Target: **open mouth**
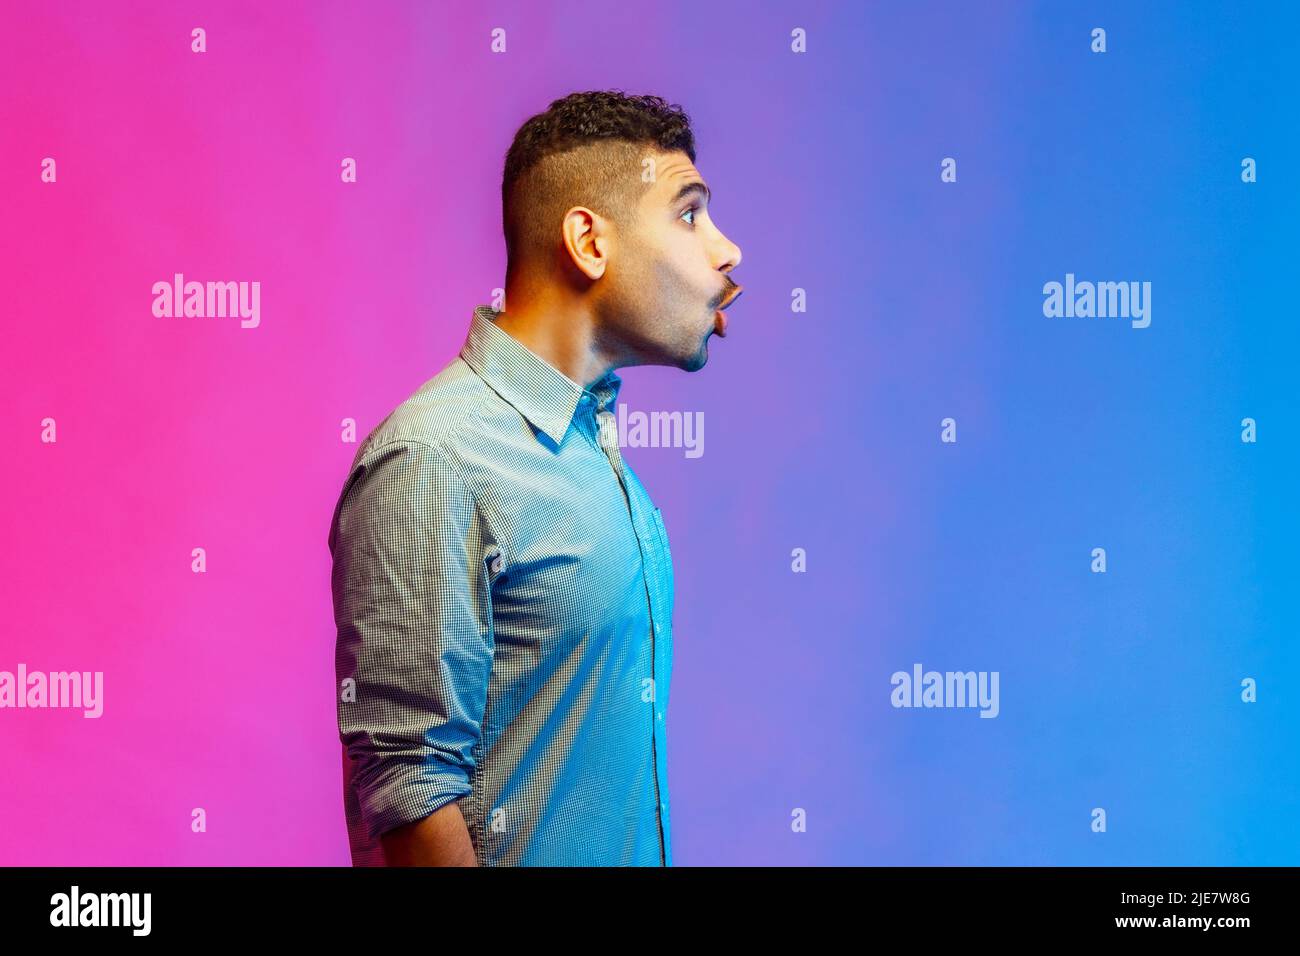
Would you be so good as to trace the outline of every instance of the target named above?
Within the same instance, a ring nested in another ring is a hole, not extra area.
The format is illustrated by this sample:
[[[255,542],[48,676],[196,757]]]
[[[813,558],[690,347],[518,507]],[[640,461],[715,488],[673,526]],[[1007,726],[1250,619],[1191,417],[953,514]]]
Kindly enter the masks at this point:
[[[737,286],[732,292],[729,297],[725,299],[715,311],[714,322],[714,332],[721,337],[726,337],[727,319],[723,313],[727,309],[738,299],[743,291],[743,287]]]
[[[727,309],[739,298],[743,291],[743,287],[737,286],[728,298],[724,300],[719,307],[719,311],[724,311]]]

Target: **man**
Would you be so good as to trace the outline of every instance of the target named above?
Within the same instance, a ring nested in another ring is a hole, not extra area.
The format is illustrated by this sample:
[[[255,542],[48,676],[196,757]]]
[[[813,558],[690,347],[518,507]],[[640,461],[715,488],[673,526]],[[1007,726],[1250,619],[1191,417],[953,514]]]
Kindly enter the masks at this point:
[[[589,91],[564,97],[521,126],[506,157],[502,193],[507,262],[504,310],[477,307],[461,354],[381,422],[358,450],[331,525],[340,735],[345,747],[345,801],[354,863],[401,865],[672,865],[664,726],[672,659],[673,571],[661,514],[620,454],[613,409],[622,382],[613,369],[642,364],[703,368],[710,335],[726,333],[725,309],[741,291],[729,275],[742,256],[711,220],[687,115],[658,97]]]

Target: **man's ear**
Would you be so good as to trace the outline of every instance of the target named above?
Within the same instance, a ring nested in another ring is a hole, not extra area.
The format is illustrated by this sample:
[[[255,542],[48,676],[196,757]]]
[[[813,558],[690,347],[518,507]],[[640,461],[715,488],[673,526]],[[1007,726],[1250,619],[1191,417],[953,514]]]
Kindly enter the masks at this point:
[[[593,281],[602,277],[607,267],[610,248],[609,226],[607,221],[586,207],[576,206],[566,212],[562,227],[564,245],[569,258],[580,271]]]

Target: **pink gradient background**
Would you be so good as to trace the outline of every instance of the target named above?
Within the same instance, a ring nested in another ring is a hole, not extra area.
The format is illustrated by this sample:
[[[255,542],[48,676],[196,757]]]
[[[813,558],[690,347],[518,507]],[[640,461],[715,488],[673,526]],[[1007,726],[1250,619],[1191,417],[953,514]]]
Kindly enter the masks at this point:
[[[499,189],[502,158],[519,123],[572,89],[616,87],[688,101],[703,150],[713,146],[715,192],[727,195],[728,142],[709,129],[744,122],[707,74],[677,83],[670,22],[647,28],[635,11],[593,19],[581,4],[317,4],[5,4],[0,33],[0,78],[6,91],[4,273],[8,316],[3,363],[6,453],[2,572],[7,594],[0,669],[105,671],[105,715],[94,721],[64,710],[5,712],[1,729],[10,770],[0,784],[0,864],[347,864],[333,698],[333,636],[326,537],[330,515],[356,446],[339,442],[340,420],[355,417],[359,438],[459,350],[473,305],[488,302],[504,275]],[[261,281],[261,327],[243,330],[236,319],[153,318],[151,285],[180,271],[190,280]],[[725,389],[659,369],[631,372],[630,408],[679,407]],[[663,502],[684,495],[690,461],[643,462],[628,454]],[[599,42],[610,28],[636,34],[636,53]],[[490,30],[507,27],[510,53],[489,53]],[[359,183],[340,183],[342,157],[358,159]],[[58,184],[38,181],[42,157],[57,159]],[[39,443],[40,420],[57,419],[58,444]],[[193,26],[207,28],[207,53],[190,52]],[[207,833],[190,833],[191,808],[206,809]],[[190,550],[207,549],[207,574],[190,571]],[[692,601],[691,576],[679,571],[679,603]]]

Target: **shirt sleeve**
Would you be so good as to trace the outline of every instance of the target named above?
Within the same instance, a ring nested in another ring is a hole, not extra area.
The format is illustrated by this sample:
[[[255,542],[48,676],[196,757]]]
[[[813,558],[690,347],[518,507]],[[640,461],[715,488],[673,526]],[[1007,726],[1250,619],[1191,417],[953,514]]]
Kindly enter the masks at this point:
[[[484,561],[495,551],[469,488],[438,448],[417,442],[396,440],[369,451],[357,462],[340,498],[330,539],[333,560],[332,587],[337,636],[338,721],[340,737],[353,764],[352,781],[364,825],[372,839],[392,828],[424,818],[447,803],[471,792],[470,780],[493,660],[489,575]],[[346,679],[356,682],[350,699]]]

